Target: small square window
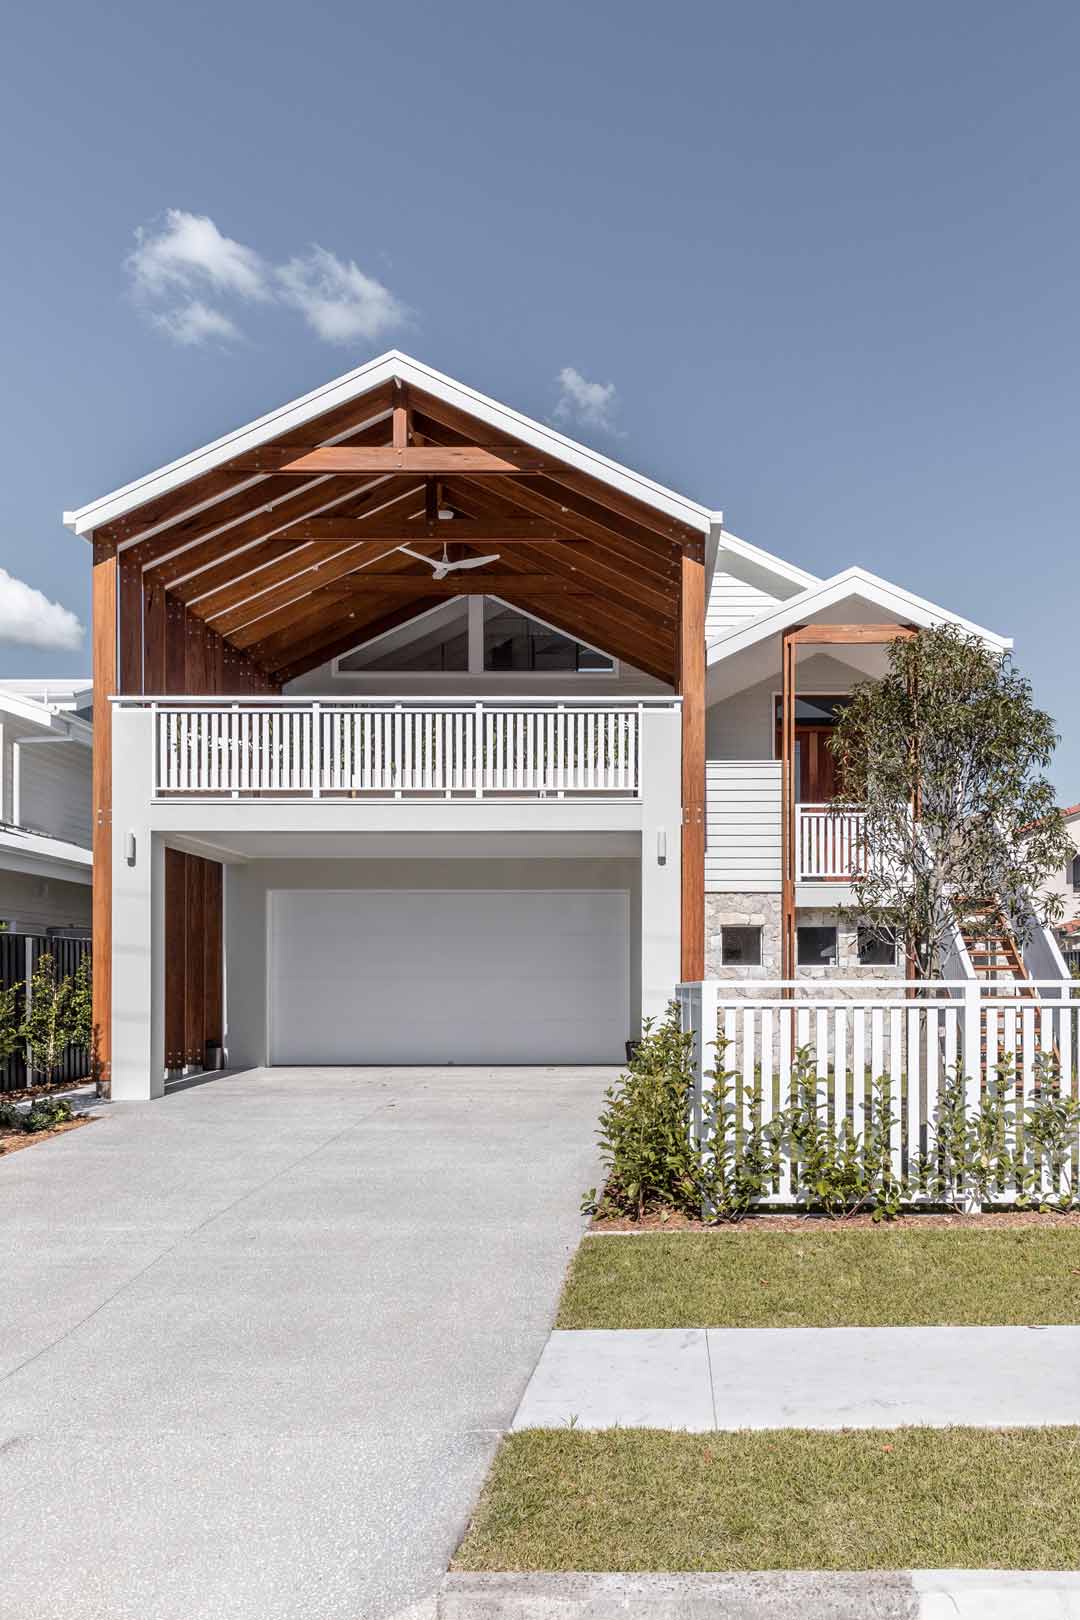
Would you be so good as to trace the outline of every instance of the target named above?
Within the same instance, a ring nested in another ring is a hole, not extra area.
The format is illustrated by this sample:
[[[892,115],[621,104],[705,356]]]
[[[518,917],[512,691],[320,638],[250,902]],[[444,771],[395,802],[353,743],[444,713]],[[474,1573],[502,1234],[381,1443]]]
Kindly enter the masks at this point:
[[[797,931],[797,958],[799,966],[812,966],[835,965],[837,960],[837,928],[833,926],[800,926]]]
[[[723,966],[760,966],[762,961],[762,928],[758,926],[724,926],[722,930],[721,945],[721,961]]]
[[[895,933],[891,928],[869,925],[859,925],[857,933],[858,960],[861,965],[872,966],[895,966],[897,954],[896,937]]]

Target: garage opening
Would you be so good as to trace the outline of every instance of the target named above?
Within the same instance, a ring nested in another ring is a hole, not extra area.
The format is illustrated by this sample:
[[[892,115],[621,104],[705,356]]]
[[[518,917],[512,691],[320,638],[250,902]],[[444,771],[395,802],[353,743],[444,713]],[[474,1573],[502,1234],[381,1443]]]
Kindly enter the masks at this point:
[[[268,894],[268,1031],[271,1064],[495,1064],[620,1063],[631,1031],[629,893],[614,889],[521,889],[282,889]]]

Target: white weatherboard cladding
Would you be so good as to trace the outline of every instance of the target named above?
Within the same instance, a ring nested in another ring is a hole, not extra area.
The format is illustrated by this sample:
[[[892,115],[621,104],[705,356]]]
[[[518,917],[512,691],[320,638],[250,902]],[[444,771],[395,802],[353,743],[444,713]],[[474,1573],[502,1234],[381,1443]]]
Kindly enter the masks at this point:
[[[91,844],[91,752],[74,741],[31,742],[19,749],[19,821],[22,826],[42,832],[66,842],[87,847]]]
[[[735,626],[746,623],[780,604],[780,598],[740,579],[735,574],[718,572],[714,574],[706,611],[705,639],[707,644]]]
[[[706,833],[705,892],[742,891],[779,891],[781,882],[781,765],[777,760],[709,760],[706,765]]]
[[[275,1064],[503,1063],[620,1062],[630,1029],[629,896],[625,891],[275,890],[269,898],[269,1060]]]

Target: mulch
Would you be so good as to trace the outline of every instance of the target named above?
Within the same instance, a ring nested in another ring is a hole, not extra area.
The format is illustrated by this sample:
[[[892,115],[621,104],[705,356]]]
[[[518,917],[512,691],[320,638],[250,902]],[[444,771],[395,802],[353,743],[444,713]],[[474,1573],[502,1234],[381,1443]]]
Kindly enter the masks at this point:
[[[89,1115],[81,1115],[48,1129],[36,1132],[14,1131],[0,1130],[0,1159],[13,1152],[33,1146],[50,1138],[93,1123],[93,1117]]]
[[[742,1231],[805,1232],[809,1229],[838,1231],[872,1228],[886,1232],[897,1228],[968,1227],[988,1229],[1032,1226],[1080,1228],[1080,1212],[1042,1213],[1036,1210],[1003,1210],[977,1214],[919,1212],[902,1215],[892,1221],[875,1223],[870,1214],[859,1214],[841,1220],[815,1214],[802,1215],[761,1213],[749,1215],[737,1223],[707,1223],[677,1212],[652,1212],[638,1222],[626,1218],[606,1219],[594,1218],[589,1227],[590,1234],[636,1233],[655,1234],[694,1232],[731,1235]]]

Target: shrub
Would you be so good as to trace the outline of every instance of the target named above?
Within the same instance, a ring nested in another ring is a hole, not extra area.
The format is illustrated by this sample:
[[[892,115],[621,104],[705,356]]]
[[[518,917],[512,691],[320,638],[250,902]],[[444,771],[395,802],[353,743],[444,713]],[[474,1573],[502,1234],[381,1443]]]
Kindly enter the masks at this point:
[[[73,1118],[73,1111],[69,1103],[63,1099],[40,1098],[35,1100],[28,1115],[24,1115],[24,1129],[29,1132],[38,1132],[51,1129]]]
[[[58,977],[54,957],[47,952],[38,957],[31,979],[21,1033],[26,1043],[27,1067],[47,1081],[53,1077],[67,1048],[74,1036],[76,1004],[71,976]]]
[[[689,1123],[694,1084],[693,1035],[682,1033],[677,1006],[671,1005],[661,1023],[648,1019],[627,1071],[605,1094],[598,1134],[607,1177],[602,1197],[598,1200],[595,1187],[583,1199],[585,1211],[629,1215],[638,1220],[651,1209],[665,1207],[699,1214],[701,1202],[700,1154],[690,1140]]]
[[[791,1073],[792,1104],[778,1115],[771,1132],[777,1158],[786,1153],[790,1159],[793,1198],[834,1218],[844,1218],[871,1208],[875,1219],[893,1218],[899,1212],[905,1189],[895,1176],[889,1147],[894,1119],[890,1081],[886,1075],[872,1082],[866,1103],[864,1132],[860,1137],[849,1118],[829,1119],[828,1083],[819,1077],[809,1048],[799,1048]]]

